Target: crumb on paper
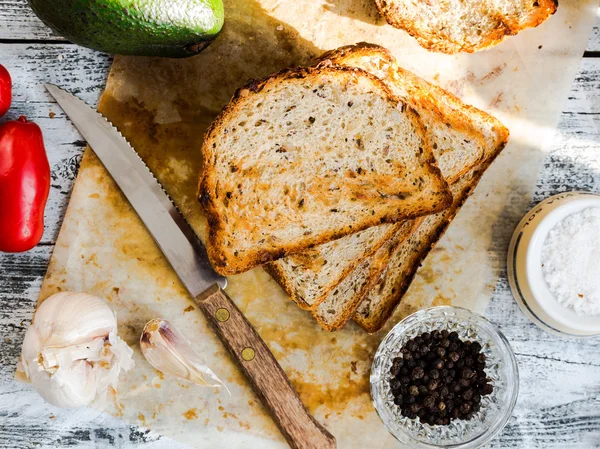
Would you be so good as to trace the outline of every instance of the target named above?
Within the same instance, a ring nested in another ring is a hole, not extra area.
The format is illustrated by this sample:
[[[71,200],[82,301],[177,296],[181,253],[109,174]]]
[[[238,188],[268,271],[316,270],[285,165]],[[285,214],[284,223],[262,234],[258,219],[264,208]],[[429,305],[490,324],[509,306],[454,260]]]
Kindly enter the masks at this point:
[[[481,84],[485,82],[488,82],[500,76],[503,72],[507,65],[508,64],[504,63],[502,64],[497,66],[484,76],[480,78],[479,83]]]
[[[195,308],[191,305],[187,307],[183,310],[183,312],[184,314],[195,310]]]
[[[500,92],[493,98],[490,104],[490,108],[498,108],[502,102],[503,98],[503,92]]]
[[[184,417],[189,420],[198,419],[197,410],[196,408],[192,408],[182,414]]]
[[[49,114],[49,118],[51,118],[51,119],[55,117],[57,115],[52,111],[50,110]]]

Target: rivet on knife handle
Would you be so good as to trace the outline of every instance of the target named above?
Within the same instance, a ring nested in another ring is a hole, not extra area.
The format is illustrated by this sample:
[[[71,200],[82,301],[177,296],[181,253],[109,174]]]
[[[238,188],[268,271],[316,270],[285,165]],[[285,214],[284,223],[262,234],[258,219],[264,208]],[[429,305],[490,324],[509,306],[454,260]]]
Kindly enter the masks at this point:
[[[310,415],[282,369],[262,339],[222,289],[215,285],[196,297],[196,301],[252,385],[253,389],[269,412],[290,446],[295,449],[332,449],[337,448],[335,438]]]

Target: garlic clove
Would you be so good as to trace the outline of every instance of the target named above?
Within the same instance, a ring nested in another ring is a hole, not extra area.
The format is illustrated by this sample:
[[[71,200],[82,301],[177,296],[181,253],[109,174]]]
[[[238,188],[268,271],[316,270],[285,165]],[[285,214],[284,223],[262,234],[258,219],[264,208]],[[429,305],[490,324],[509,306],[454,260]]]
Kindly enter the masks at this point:
[[[132,351],[123,340],[118,337],[116,316],[111,308],[103,299],[83,293],[62,292],[48,298],[39,306],[34,315],[33,321],[26,333],[18,369],[33,385],[45,400],[59,407],[79,407],[87,405],[105,392],[108,386],[117,386],[119,373],[133,368]]]
[[[169,322],[165,320],[153,319],[145,325],[140,341],[140,346],[143,354],[150,364],[159,371],[181,378],[202,386],[217,387],[224,386],[222,381],[204,364],[189,342],[182,333]]]

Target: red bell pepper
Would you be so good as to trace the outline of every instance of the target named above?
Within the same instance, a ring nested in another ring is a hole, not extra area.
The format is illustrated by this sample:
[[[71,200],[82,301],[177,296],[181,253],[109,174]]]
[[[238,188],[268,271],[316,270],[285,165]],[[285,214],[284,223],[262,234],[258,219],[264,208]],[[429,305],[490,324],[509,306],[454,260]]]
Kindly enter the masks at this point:
[[[0,64],[0,117],[4,116],[10,107],[12,99],[12,83],[10,75],[6,68]]]
[[[34,123],[30,122],[23,116],[17,120],[7,122],[0,126],[0,251],[9,252],[21,252],[29,250],[38,244],[44,231],[44,211],[50,188],[50,169],[44,146],[41,129]]]

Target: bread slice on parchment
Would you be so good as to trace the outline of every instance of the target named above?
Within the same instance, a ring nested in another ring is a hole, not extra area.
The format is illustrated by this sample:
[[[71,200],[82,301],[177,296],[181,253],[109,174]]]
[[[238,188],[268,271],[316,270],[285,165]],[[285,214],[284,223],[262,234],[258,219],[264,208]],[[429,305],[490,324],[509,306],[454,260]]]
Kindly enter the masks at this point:
[[[380,330],[392,314],[406,292],[422,262],[445,232],[450,223],[477,185],[485,171],[506,145],[510,133],[498,120],[486,113],[471,106],[466,106],[454,97],[448,97],[449,102],[456,103],[456,107],[462,106],[473,121],[482,131],[486,142],[483,160],[450,186],[454,199],[452,206],[443,212],[425,217],[415,232],[401,243],[392,251],[384,269],[377,275],[377,279],[362,300],[353,316],[354,320],[366,331],[373,332]]]
[[[328,293],[324,300],[313,309],[311,313],[322,328],[328,331],[334,331],[342,328],[352,316],[361,301],[370,289],[374,287],[379,275],[385,267],[392,253],[398,245],[410,237],[424,217],[411,220],[406,220],[398,224],[390,238],[384,241],[372,255],[366,258],[343,279],[332,291]]]
[[[525,29],[538,26],[554,13],[558,7],[558,0],[385,0],[374,0],[380,12],[391,25],[404,30],[414,37],[421,46],[430,50],[444,53],[473,52],[498,44],[507,36],[514,35]]]
[[[339,292],[350,292],[349,288],[338,288],[343,281],[346,287],[365,286],[366,273],[375,272],[375,266],[357,268],[363,260],[379,251],[383,254],[389,251],[389,243],[380,248],[396,234],[406,234],[406,228],[398,225],[381,225],[314,248],[309,251],[283,258],[266,265],[267,269],[296,303],[302,308],[313,310],[315,318],[328,330],[334,330],[344,325],[360,301],[358,292],[366,292],[363,287],[350,296]],[[484,137],[461,109],[443,101],[448,94],[439,88],[439,92],[430,84],[410,72],[397,67],[395,59],[385,48],[373,44],[361,43],[325,53],[319,60],[322,65],[335,65],[361,68],[382,79],[390,88],[394,94],[401,97],[419,113],[433,146],[433,151],[443,176],[451,183],[480,161],[483,156]]]
[[[199,190],[199,198],[208,220],[207,252],[215,271],[225,275],[240,273],[268,262],[382,223],[395,222],[445,210],[453,201],[447,185],[436,165],[430,144],[418,115],[394,95],[380,79],[360,69],[336,67],[320,67],[287,70],[261,80],[251,82],[237,92],[207,132],[202,146],[203,172]]]
[[[360,67],[379,77],[387,83],[395,94],[403,98],[420,113],[434,146],[434,155],[438,161],[441,171],[449,183],[460,184],[469,178],[468,174],[483,158],[485,148],[495,144],[493,140],[486,141],[480,130],[479,115],[475,113],[476,109],[466,105],[456,98],[442,89],[428,83],[410,72],[398,67],[394,57],[384,48],[371,44],[362,43],[356,45],[344,47],[325,54],[323,58],[333,64]],[[366,285],[370,287],[342,296],[329,294],[312,312],[315,318],[326,330],[335,330],[343,327],[363,298],[371,289],[387,265],[393,250],[410,236],[411,231],[419,228],[419,223],[414,220],[406,222],[406,226],[377,251],[374,256],[368,258],[341,282],[345,285]],[[425,221],[430,222],[430,217],[423,217]],[[371,259],[379,262],[372,264]]]

